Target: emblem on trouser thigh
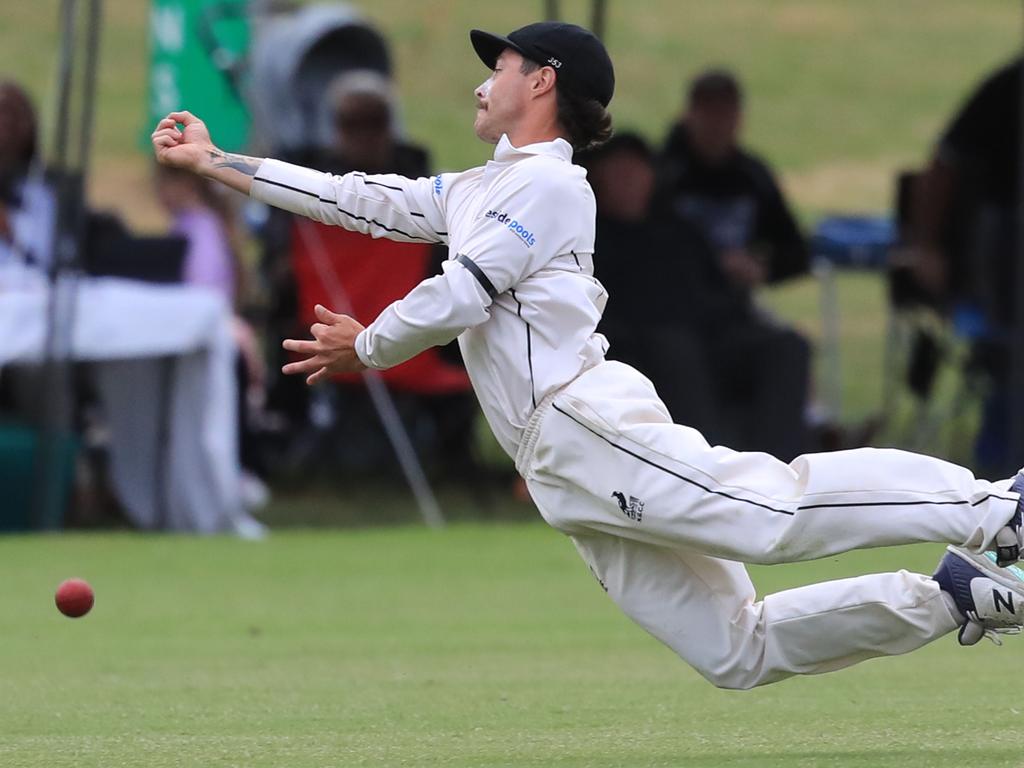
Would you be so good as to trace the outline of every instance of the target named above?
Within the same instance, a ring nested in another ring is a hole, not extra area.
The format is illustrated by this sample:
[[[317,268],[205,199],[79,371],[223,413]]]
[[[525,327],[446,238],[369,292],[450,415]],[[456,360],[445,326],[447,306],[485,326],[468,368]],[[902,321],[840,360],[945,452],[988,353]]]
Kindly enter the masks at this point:
[[[633,496],[629,496],[628,503],[625,494],[617,491],[610,495],[616,499],[620,509],[626,517],[637,522],[641,522],[644,506],[644,502]]]

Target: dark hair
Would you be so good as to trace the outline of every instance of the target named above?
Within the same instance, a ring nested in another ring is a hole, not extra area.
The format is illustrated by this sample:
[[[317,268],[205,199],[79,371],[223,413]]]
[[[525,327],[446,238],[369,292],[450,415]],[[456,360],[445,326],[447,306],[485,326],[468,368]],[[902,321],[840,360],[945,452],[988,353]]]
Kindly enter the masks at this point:
[[[627,131],[625,132],[618,132],[606,142],[597,147],[587,151],[580,152],[573,160],[579,164],[589,169],[594,167],[609,158],[621,154],[631,155],[647,163],[654,163],[654,155],[650,146],[644,138],[635,132]]]
[[[609,140],[613,134],[612,118],[603,105],[595,99],[582,97],[568,89],[558,87],[556,75],[556,92],[557,120],[566,133],[571,144],[576,151],[583,151],[596,148]],[[524,57],[521,69],[522,74],[528,74],[546,66]]]
[[[13,160],[17,164],[17,168],[3,169],[3,171],[24,174],[35,157],[38,150],[38,124],[35,110],[28,94],[21,86],[10,80],[1,80],[0,85],[0,103],[13,114],[16,125],[16,132],[14,138],[15,145],[5,149],[0,154],[10,153],[7,159]]]
[[[729,70],[722,68],[713,68],[704,71],[695,77],[688,86],[688,101],[691,106],[710,103],[729,104],[738,106],[742,105],[743,93],[738,78]]]

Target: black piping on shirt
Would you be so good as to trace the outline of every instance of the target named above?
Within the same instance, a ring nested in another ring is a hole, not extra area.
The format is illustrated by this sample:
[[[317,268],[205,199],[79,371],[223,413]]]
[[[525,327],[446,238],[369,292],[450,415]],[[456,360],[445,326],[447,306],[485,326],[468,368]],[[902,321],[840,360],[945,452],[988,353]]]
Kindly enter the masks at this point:
[[[532,337],[531,326],[527,321],[523,320],[526,330],[527,352],[529,370],[530,374],[531,396],[533,407],[537,408],[536,391],[532,361]],[[517,316],[522,320],[522,304],[517,298],[514,288],[510,291],[512,298],[517,302]]]
[[[429,242],[434,242],[432,239],[408,233],[400,229],[389,227],[376,220],[363,217],[347,211],[341,208],[337,201],[323,198],[313,192],[276,181],[255,176],[253,180],[286,189],[315,198],[321,202],[335,205],[338,211],[348,217],[368,223],[386,231],[397,233],[409,238]],[[410,215],[425,218],[424,214],[409,210]],[[447,233],[434,231],[437,236],[447,236]],[[388,186],[381,183],[380,186]]]

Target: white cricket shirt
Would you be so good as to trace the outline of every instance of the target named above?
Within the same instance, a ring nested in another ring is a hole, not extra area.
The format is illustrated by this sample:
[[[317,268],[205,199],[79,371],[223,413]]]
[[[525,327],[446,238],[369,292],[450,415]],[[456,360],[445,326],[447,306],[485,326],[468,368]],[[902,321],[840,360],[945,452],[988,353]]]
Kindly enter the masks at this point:
[[[254,178],[251,197],[313,219],[371,235],[403,241],[447,243],[451,252],[441,275],[429,278],[383,311],[356,339],[355,350],[364,364],[377,369],[391,368],[427,348],[458,338],[465,365],[488,422],[503,449],[514,458],[523,430],[539,401],[603,359],[608,343],[595,330],[608,296],[593,274],[595,201],[584,170],[571,163],[572,147],[562,139],[516,148],[504,135],[495,148],[494,159],[482,167],[413,180],[396,175],[328,174],[273,160],[263,161]]]

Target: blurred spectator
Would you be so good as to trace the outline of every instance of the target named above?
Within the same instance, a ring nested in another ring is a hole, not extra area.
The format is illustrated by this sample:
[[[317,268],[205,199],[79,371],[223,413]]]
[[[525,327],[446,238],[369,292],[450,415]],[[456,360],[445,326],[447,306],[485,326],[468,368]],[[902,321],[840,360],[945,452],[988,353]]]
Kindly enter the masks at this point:
[[[379,73],[369,70],[356,70],[339,75],[327,91],[336,132],[334,145],[327,148],[309,146],[282,158],[300,165],[338,174],[356,170],[367,172],[393,172],[414,178],[429,174],[428,154],[424,149],[401,141],[396,137],[392,90],[389,80]],[[292,262],[293,217],[278,209],[271,209],[262,232],[264,278],[270,294],[268,324],[272,376],[268,393],[268,406],[295,424],[305,423],[309,407],[309,392],[303,381],[276,373],[286,359],[280,348],[279,340],[298,337],[309,330],[302,323]]]
[[[336,142],[334,153],[340,166],[369,173],[396,173],[412,177],[429,174],[429,157],[424,148],[400,140],[397,135],[397,118],[394,113],[393,96],[390,82],[378,72],[369,70],[357,70],[339,76],[329,90],[328,99],[333,108]]]
[[[185,238],[187,246],[183,270],[183,281],[187,284],[207,287],[220,293],[230,304],[234,304],[237,270],[235,256],[228,236],[226,204],[207,181],[191,173],[166,166],[156,165],[156,191],[159,202],[172,217],[171,233]]]
[[[914,270],[918,282],[939,306],[951,312],[958,330],[973,339],[973,363],[990,377],[993,390],[988,400],[977,447],[978,461],[989,472],[1015,471],[1016,466],[1008,455],[1009,388],[1008,341],[1019,304],[1014,292],[1019,247],[1021,107],[1021,80],[1024,61],[1020,56],[991,74],[976,88],[942,134],[928,166],[915,189],[912,219]]]
[[[332,116],[335,130],[333,145],[325,149],[310,147],[295,154],[290,160],[316,162],[316,168],[339,174],[355,170],[370,173],[396,173],[412,177],[417,177],[429,174],[429,156],[425,148],[404,141],[400,138],[393,90],[389,78],[374,70],[354,70],[338,75],[328,88],[326,96]]]
[[[702,325],[713,323],[713,313],[707,304],[716,298],[699,289],[709,281],[699,274],[711,264],[704,241],[687,222],[668,215],[653,215],[651,205],[655,176],[652,151],[644,140],[635,134],[619,133],[603,146],[577,158],[586,168],[597,202],[596,239],[594,259],[595,275],[611,294],[599,328],[610,341],[609,357],[635,366],[651,378],[675,421],[697,428],[709,441],[723,442],[726,438],[720,421],[720,405],[700,336]]]
[[[36,156],[38,131],[35,111],[27,94],[21,87],[12,81],[0,81],[0,170],[5,178],[11,177],[24,178]]]
[[[956,301],[977,301],[983,306],[988,321],[1005,327],[1012,319],[1012,298],[1016,205],[1019,195],[1021,121],[1020,107],[1022,59],[1018,58],[992,74],[975,90],[941,136],[928,167],[919,182],[914,213],[917,255],[916,272],[921,283],[938,297]]]
[[[273,210],[265,230],[265,269],[272,292],[271,336],[279,339],[307,335],[315,300],[370,320],[381,310],[437,270],[448,251],[442,246],[379,240],[333,227],[299,222],[285,212]],[[336,174],[358,171],[369,173],[394,173],[414,178],[430,174],[429,155],[424,148],[401,140],[391,82],[377,71],[357,70],[341,73],[326,90],[335,132],[333,145],[326,148],[310,147],[286,158],[296,163]],[[429,350],[382,375],[421,454],[441,473],[472,478],[476,466],[470,452],[477,409],[455,343],[442,350]],[[300,379],[276,376],[271,392],[271,405],[287,415],[292,425],[301,429],[310,423],[320,435],[302,445],[308,434],[299,439],[298,453],[338,459],[347,468],[374,469],[393,462],[392,448],[385,442],[373,407],[359,377],[340,378],[341,387],[309,390]],[[317,252],[324,254],[344,296],[338,297],[318,265]],[[337,442],[330,433],[343,423],[347,439]],[[350,306],[337,306],[338,299]]]
[[[737,290],[747,294],[759,285],[806,273],[809,263],[806,244],[771,172],[762,161],[738,145],[743,116],[743,96],[739,82],[729,71],[708,69],[690,84],[685,111],[669,132],[659,160],[659,201],[697,226],[717,253],[723,270]]]
[[[742,449],[764,450],[788,459],[808,448],[806,415],[810,375],[811,350],[808,341],[793,329],[782,326],[754,304],[754,292],[759,286],[807,273],[809,265],[808,248],[775,180],[765,163],[739,145],[743,116],[743,93],[737,78],[727,70],[710,69],[696,77],[689,86],[684,112],[669,132],[657,163],[659,175],[654,206],[690,223],[701,234],[718,268],[704,271],[714,279],[708,289],[732,309],[704,335],[718,385],[737,403],[749,406],[748,422],[735,446]]]
[[[232,331],[238,350],[238,416],[240,459],[243,469],[242,482],[244,502],[251,508],[264,506],[269,494],[260,477],[266,474],[258,437],[260,416],[265,400],[266,373],[259,344],[252,326],[234,310],[241,269],[233,232],[234,213],[227,199],[207,180],[194,174],[166,166],[156,165],[156,193],[159,201],[172,218],[171,233],[186,239],[186,249],[182,277],[183,283],[216,291],[222,296],[233,311]]]
[[[13,261],[39,267],[49,264],[51,255],[55,204],[52,192],[43,181],[41,173],[33,173],[37,159],[38,124],[34,108],[26,92],[13,81],[0,81],[0,264]]]
[[[711,443],[725,443],[743,450],[764,450],[789,460],[806,448],[803,422],[808,378],[808,346],[795,334],[775,326],[756,313],[744,293],[736,290],[704,232],[670,206],[658,206],[653,199],[655,176],[652,154],[644,141],[636,135],[619,134],[603,147],[581,158],[595,192],[598,207],[595,274],[609,290],[610,298],[601,327],[611,341],[610,357],[634,364],[651,377],[675,420],[700,430]]]
[[[11,271],[3,283],[18,286],[22,267],[32,270],[43,268],[51,262],[54,220],[56,205],[52,191],[43,180],[38,163],[38,124],[35,109],[26,91],[12,80],[0,81],[0,267]],[[5,370],[0,378],[0,410],[36,415],[43,405],[38,403],[39,381],[33,371],[24,370]]]

